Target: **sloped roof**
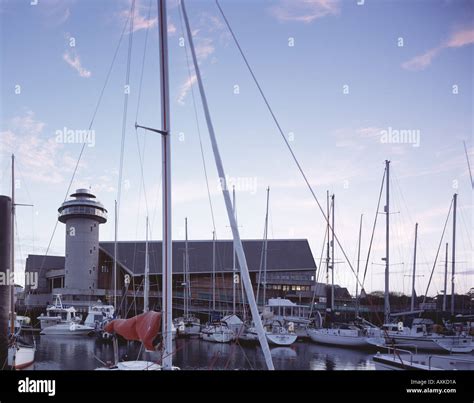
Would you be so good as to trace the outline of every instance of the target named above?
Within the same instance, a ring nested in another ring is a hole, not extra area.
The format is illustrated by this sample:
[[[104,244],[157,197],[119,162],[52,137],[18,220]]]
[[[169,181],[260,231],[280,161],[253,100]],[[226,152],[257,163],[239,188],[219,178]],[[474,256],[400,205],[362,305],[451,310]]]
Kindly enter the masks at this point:
[[[307,240],[303,239],[283,239],[279,240],[268,240],[267,271],[275,271],[315,270],[316,265]],[[143,275],[145,262],[145,241],[137,242],[118,242],[118,263],[134,275]],[[212,273],[213,240],[188,241],[189,257],[189,267],[191,273]],[[216,272],[232,271],[232,258],[233,244],[232,240],[216,240]],[[262,250],[262,240],[242,240],[249,270],[253,272],[259,272]],[[149,241],[150,274],[162,274],[162,241]],[[185,245],[185,241],[173,241],[173,273],[182,273],[183,269]],[[100,250],[108,255],[111,260],[114,254],[114,242],[99,242]]]

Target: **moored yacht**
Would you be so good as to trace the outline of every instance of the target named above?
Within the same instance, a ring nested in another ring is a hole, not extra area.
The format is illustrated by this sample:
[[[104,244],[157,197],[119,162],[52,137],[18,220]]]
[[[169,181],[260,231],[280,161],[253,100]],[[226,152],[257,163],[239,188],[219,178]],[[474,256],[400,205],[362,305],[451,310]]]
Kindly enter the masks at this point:
[[[55,302],[51,305],[46,308],[46,315],[42,314],[37,318],[40,322],[40,326],[42,330],[48,327],[62,323],[80,323],[82,319],[80,315],[76,314],[76,310],[72,307],[64,307],[62,303],[61,297],[60,293],[55,296]]]
[[[444,334],[433,332],[433,323],[432,319],[415,318],[411,327],[403,326],[402,321],[398,324],[387,324],[382,327],[383,334],[387,344],[405,345],[422,350],[426,350],[457,353],[471,353],[474,349],[473,338],[462,332],[458,334]]]
[[[235,334],[228,326],[225,322],[221,321],[209,324],[204,328],[203,328],[201,332],[201,336],[203,340],[208,341],[219,343],[229,343],[235,339]]]
[[[279,298],[270,298],[267,305],[264,307],[263,317],[267,319],[271,319],[279,321],[284,327],[293,327],[294,332],[298,338],[308,338],[307,329],[310,323],[309,313],[311,307],[303,305],[299,305],[287,299]]]
[[[265,326],[265,332],[268,342],[273,345],[282,346],[287,346],[291,345],[296,342],[297,338],[296,333],[287,328],[277,321],[274,321]]]
[[[177,331],[177,335],[181,337],[191,337],[200,335],[201,328],[201,324],[200,319],[191,315],[181,317],[174,319],[173,323]]]

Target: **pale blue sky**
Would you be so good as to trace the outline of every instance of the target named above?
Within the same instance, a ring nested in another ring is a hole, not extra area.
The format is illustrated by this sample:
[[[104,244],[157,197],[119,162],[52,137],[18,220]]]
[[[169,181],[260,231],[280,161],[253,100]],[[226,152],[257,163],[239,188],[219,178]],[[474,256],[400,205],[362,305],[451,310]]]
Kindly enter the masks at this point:
[[[420,250],[416,293],[423,294],[453,192],[459,192],[457,290],[464,292],[474,285],[472,249],[473,197],[462,141],[465,140],[472,160],[474,11],[471,1],[369,1],[357,6],[357,1],[249,1],[221,0],[221,4],[261,84],[322,204],[327,190],[336,194],[336,231],[355,265],[359,216],[364,213],[362,255],[365,260],[385,159],[392,160],[393,185],[392,214],[392,290],[409,293],[414,223],[419,222]],[[57,143],[56,131],[65,128],[76,130],[87,129],[129,9],[130,0],[39,0],[36,6],[30,0],[0,1],[1,37],[1,76],[0,193],[10,194],[9,156],[13,150],[17,156],[19,185],[16,201],[35,204],[35,208],[18,208],[18,264],[21,268],[27,254],[45,251],[81,145]],[[232,177],[256,181],[256,187],[237,191],[238,214],[242,238],[262,238],[266,187],[271,186],[271,238],[308,238],[318,264],[324,233],[324,221],[295,166],[212,0],[187,2],[209,104],[227,174]],[[190,238],[211,238],[212,227],[195,121],[184,48],[178,45],[182,34],[177,2],[169,1],[169,32],[174,204],[173,221],[174,239],[183,239],[184,216],[188,216]],[[95,146],[86,148],[73,188],[89,185],[112,215],[117,191],[123,100],[128,37],[126,33],[93,127],[95,134]],[[120,216],[120,240],[144,239],[145,213],[134,125],[149,1],[137,2],[131,71],[131,90],[125,148],[124,183]],[[153,1],[139,117],[140,124],[160,127],[156,5]],[[148,133],[145,150],[145,179],[154,240],[161,237],[160,139]],[[219,239],[231,237],[198,93],[195,89]],[[376,265],[384,253],[384,227],[378,224],[366,285],[367,291],[383,289],[383,267]],[[382,143],[381,131],[390,129],[420,131],[420,145]],[[355,280],[346,264],[337,264],[336,281],[354,291]],[[64,254],[64,226],[59,223],[50,254]],[[443,263],[438,264],[430,294],[443,290]],[[101,227],[101,240],[113,240],[113,220]],[[446,235],[451,242],[451,222]],[[143,146],[144,134],[139,131],[139,140]],[[445,260],[443,247],[439,261]],[[74,37],[76,47],[68,46]],[[237,84],[241,93],[233,93]],[[339,262],[343,253],[336,251]]]

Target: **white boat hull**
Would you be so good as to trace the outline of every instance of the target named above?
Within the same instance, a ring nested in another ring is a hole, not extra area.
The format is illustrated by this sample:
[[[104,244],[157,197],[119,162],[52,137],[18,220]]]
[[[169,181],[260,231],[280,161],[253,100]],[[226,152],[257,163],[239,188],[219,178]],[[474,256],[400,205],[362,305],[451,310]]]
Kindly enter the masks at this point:
[[[318,343],[330,345],[362,348],[371,346],[371,344],[367,341],[367,337],[360,336],[356,334],[348,334],[342,333],[338,334],[337,331],[331,331],[334,329],[309,329],[308,333],[312,341]]]
[[[229,343],[233,341],[235,337],[234,333],[228,329],[224,330],[218,330],[220,329],[212,330],[206,330],[206,329],[200,334],[202,334],[202,338],[203,340],[217,343]]]
[[[474,370],[474,359],[466,359],[465,356],[452,355],[448,356],[425,355],[419,354],[414,355],[400,354],[376,354],[373,358],[376,370],[444,370]]]
[[[44,329],[39,333],[42,335],[56,335],[77,336],[86,336],[94,332],[94,328],[87,326],[75,324],[57,324],[59,325],[50,326]]]
[[[472,338],[468,337],[432,336],[418,336],[420,337],[405,335],[389,335],[387,338],[387,344],[394,343],[400,347],[404,344],[410,347],[416,347],[417,349],[424,350],[458,353],[471,353],[474,349]]]
[[[128,361],[120,362],[113,366],[109,367],[105,367],[97,368],[97,370],[123,371],[155,371],[162,370],[161,365],[150,361],[142,361],[139,360],[135,361]]]
[[[8,349],[8,365],[13,368],[17,370],[22,369],[28,367],[34,363],[36,349],[33,347],[20,346],[20,347],[15,346]]]
[[[296,334],[280,334],[266,333],[266,336],[269,343],[273,345],[282,346],[288,346],[296,342],[296,341],[298,337]]]

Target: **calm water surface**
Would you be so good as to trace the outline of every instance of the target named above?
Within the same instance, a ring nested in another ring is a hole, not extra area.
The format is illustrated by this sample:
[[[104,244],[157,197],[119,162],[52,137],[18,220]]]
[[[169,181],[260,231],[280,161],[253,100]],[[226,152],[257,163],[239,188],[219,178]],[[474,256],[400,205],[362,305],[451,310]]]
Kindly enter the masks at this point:
[[[37,344],[36,361],[32,369],[41,370],[92,370],[104,365],[101,362],[113,361],[113,349],[112,344],[99,342],[94,337],[60,336],[34,336]],[[235,344],[221,344],[208,342],[197,339],[177,339],[174,343],[175,353],[173,364],[184,370],[203,369],[218,369],[222,370],[247,369],[265,369],[264,357],[259,348],[255,347],[246,347]],[[371,359],[372,355],[368,352],[317,345],[310,342],[298,342],[290,347],[272,347],[271,352],[276,369],[287,370],[375,370],[374,364]],[[119,357],[130,360],[143,359],[158,362],[159,354],[144,352],[139,343],[119,344]]]

